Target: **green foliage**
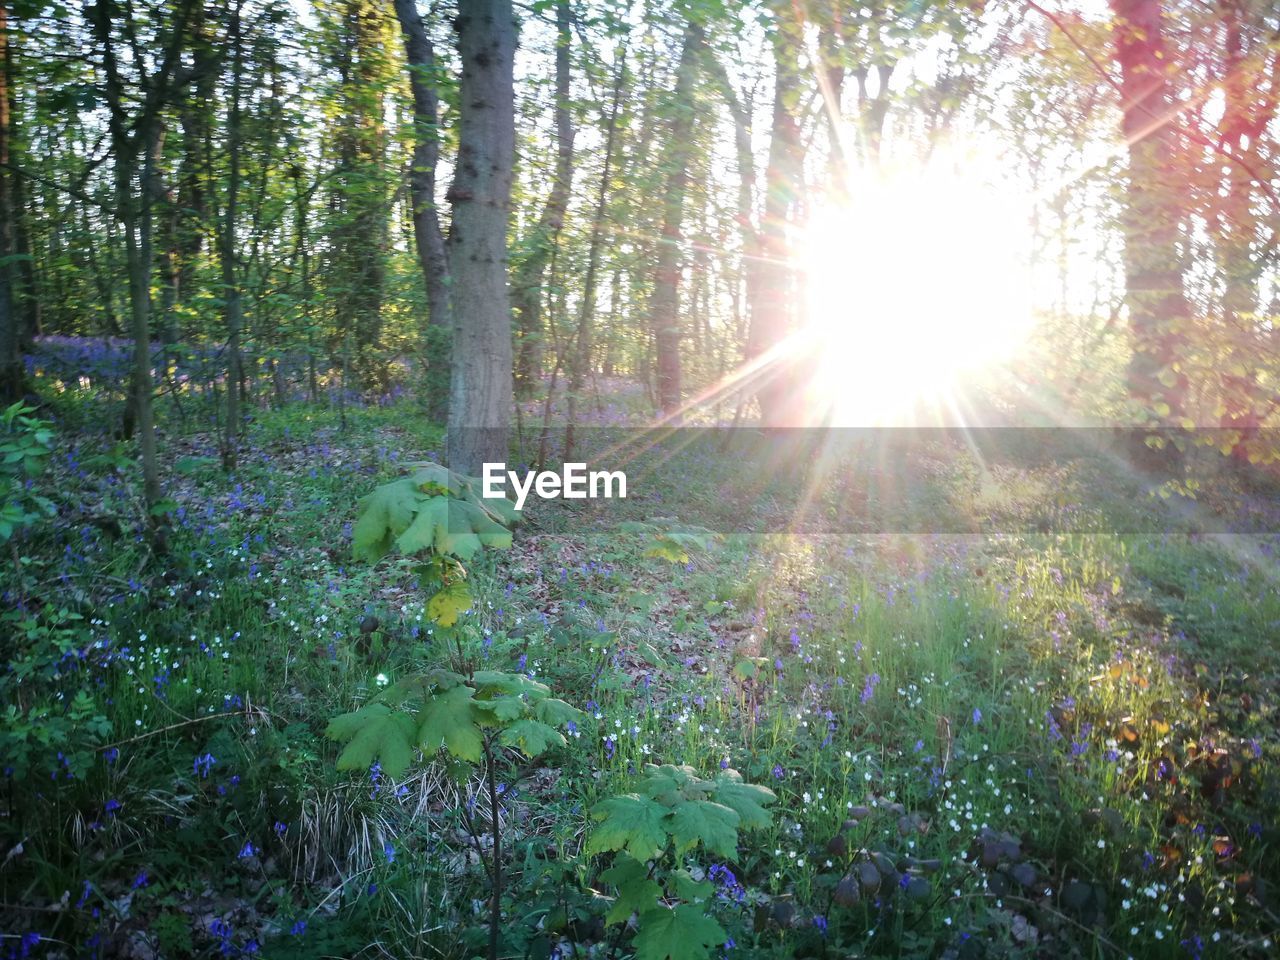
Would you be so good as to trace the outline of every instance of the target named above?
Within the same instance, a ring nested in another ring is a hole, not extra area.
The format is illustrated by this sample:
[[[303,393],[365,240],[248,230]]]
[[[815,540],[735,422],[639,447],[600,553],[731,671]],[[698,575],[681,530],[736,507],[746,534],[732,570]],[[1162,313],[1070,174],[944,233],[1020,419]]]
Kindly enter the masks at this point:
[[[325,733],[329,738],[346,743],[336,764],[340,770],[364,770],[377,761],[388,775],[398,779],[408,768],[415,748],[430,756],[442,749],[451,757],[473,764],[481,761],[487,736],[502,745],[514,747],[531,759],[565,743],[563,735],[551,724],[562,724],[581,717],[580,712],[563,701],[551,697],[549,687],[517,674],[494,671],[476,671],[469,677],[446,670],[435,670],[399,682],[359,709],[332,719]]]
[[[53,434],[49,422],[30,416],[34,409],[20,402],[8,406],[0,415],[0,498],[0,541],[8,541],[19,531],[54,513],[53,502],[27,488],[27,482],[43,471],[52,447]]]
[[[416,462],[414,474],[380,486],[360,501],[360,515],[353,529],[353,550],[356,557],[378,561],[394,547],[405,555],[427,554],[427,560],[416,568],[420,583],[430,595],[427,613],[441,627],[453,627],[473,603],[473,596],[465,581],[466,571],[460,561],[469,560],[485,548],[508,548],[513,540],[507,527],[520,517],[506,498],[483,498],[479,482],[433,462]]]
[[[606,924],[624,923],[634,914],[640,921],[634,944],[638,958],[645,960],[709,956],[709,949],[726,941],[726,932],[701,906],[712,896],[713,884],[696,881],[688,871],[675,866],[700,844],[707,852],[736,861],[739,829],[764,829],[771,823],[765,807],[777,799],[769,788],[745,783],[737,772],[728,768],[711,780],[703,779],[688,765],[649,765],[635,792],[610,797],[593,807],[592,816],[599,822],[586,844],[586,854],[616,852],[613,864],[600,878],[617,889],[617,896],[605,917]]]
[[[645,536],[650,541],[642,556],[661,559],[673,564],[689,563],[690,551],[706,551],[718,537],[713,531],[697,526],[668,522],[627,521],[619,525],[623,532]]]

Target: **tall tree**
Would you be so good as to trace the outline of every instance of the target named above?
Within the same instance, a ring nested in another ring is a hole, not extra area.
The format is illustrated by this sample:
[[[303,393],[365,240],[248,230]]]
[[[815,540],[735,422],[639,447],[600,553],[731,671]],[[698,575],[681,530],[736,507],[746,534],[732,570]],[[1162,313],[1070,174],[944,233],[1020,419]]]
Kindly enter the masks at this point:
[[[389,76],[386,49],[389,39],[384,7],[373,0],[339,0],[331,26],[338,80],[331,207],[329,284],[334,308],[335,339],[344,370],[352,366],[361,386],[368,388],[385,386],[386,370],[377,353],[381,345],[389,241],[388,220],[389,216],[385,103]]]
[[[1113,0],[1115,56],[1121,72],[1122,126],[1127,145],[1128,164],[1123,217],[1126,296],[1133,350],[1126,375],[1129,394],[1147,426],[1179,424],[1187,411],[1188,376],[1177,367],[1179,342],[1190,333],[1190,310],[1184,291],[1184,276],[1179,241],[1183,211],[1179,196],[1179,140],[1175,123],[1177,108],[1170,90],[1170,77],[1178,68],[1168,55],[1164,37],[1164,14],[1162,0]],[[1135,460],[1153,468],[1168,460],[1166,456],[1156,455],[1140,431],[1133,452]]]
[[[0,69],[0,402],[7,405],[21,398],[25,391],[25,371],[20,352],[20,323],[14,296],[14,278],[13,259],[15,254],[13,176],[10,164],[11,142],[11,100],[8,86],[11,78],[9,69]],[[0,0],[0,50],[5,66],[9,61],[8,0]]]
[[[242,78],[244,71],[242,1],[231,11],[227,42],[230,48],[230,71],[228,79],[230,94],[226,132],[227,169],[224,207],[217,227],[218,247],[222,286],[222,298],[227,338],[226,422],[223,434],[222,458],[224,469],[235,469],[240,429],[243,375],[241,344],[243,321],[243,297],[239,244],[237,239],[241,177],[241,157],[243,142]]]
[[[547,268],[560,237],[567,211],[572,183],[575,132],[570,97],[570,47],[572,36],[572,15],[568,0],[556,0],[555,109],[557,148],[552,184],[540,216],[523,242],[523,256],[513,272],[512,289],[518,347],[515,374],[515,390],[523,398],[530,394],[541,368],[544,339],[542,308]]]
[[[661,207],[662,217],[660,240],[655,258],[653,291],[650,298],[649,319],[655,346],[655,365],[658,407],[665,413],[674,413],[680,406],[682,395],[682,377],[680,351],[681,327],[679,290],[683,263],[682,235],[685,203],[689,182],[689,169],[694,150],[695,88],[705,35],[704,27],[692,18],[685,27],[674,90],[669,103],[670,114],[662,161],[665,174]]]
[[[795,392],[784,344],[792,325],[794,277],[788,240],[788,227],[792,210],[800,197],[803,157],[799,117],[801,26],[787,6],[777,6],[773,35],[774,89],[764,204],[757,258],[751,268],[747,289],[752,319],[746,357],[761,363],[756,394],[763,426],[772,427],[786,425],[792,414],[790,401]]]
[[[448,250],[453,271],[454,340],[448,434],[448,465],[463,472],[479,473],[483,463],[506,460],[512,404],[512,352],[510,304],[507,285],[507,234],[514,162],[514,61],[517,33],[511,0],[460,0],[456,23],[461,69],[458,155],[455,176],[447,196],[453,208]]]
[[[114,166],[115,214],[124,231],[133,349],[131,424],[136,425],[141,453],[144,497],[149,510],[161,499],[154,418],[150,347],[153,195],[150,187],[157,155],[156,143],[163,135],[162,110],[171,98],[186,29],[195,0],[180,0],[169,22],[160,21],[154,45],[161,51],[157,63],[150,70],[136,43],[131,43],[138,93],[131,97],[121,68],[125,61],[117,34],[118,28],[128,40],[135,41],[141,28],[130,8],[122,12],[113,0],[99,0],[85,10],[93,34],[98,43],[104,80],[103,87]],[[156,525],[156,544],[163,547],[163,539]]]
[[[395,11],[403,34],[413,105],[414,145],[409,181],[414,237],[428,301],[428,327],[426,337],[428,414],[434,420],[442,420],[447,416],[450,339],[453,325],[448,259],[436,201],[436,174],[439,157],[439,101],[435,51],[414,0],[394,0]]]

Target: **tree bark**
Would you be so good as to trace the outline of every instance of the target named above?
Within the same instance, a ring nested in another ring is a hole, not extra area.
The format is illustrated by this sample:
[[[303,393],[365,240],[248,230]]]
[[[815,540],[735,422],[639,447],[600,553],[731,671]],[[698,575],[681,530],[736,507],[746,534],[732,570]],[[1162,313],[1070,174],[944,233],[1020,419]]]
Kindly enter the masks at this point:
[[[447,418],[450,337],[453,326],[448,259],[436,201],[436,176],[439,154],[439,113],[434,49],[414,0],[394,0],[395,10],[403,33],[413,104],[415,143],[409,181],[414,236],[428,301],[428,327],[426,334],[428,415],[433,421]]]
[[[133,338],[132,415],[139,439],[143,480],[143,492],[155,547],[165,548],[164,525],[150,511],[161,499],[154,418],[150,347],[150,284],[152,265],[151,191],[147,188],[154,173],[156,139],[161,135],[160,111],[172,93],[173,78],[193,0],[179,3],[160,63],[153,74],[142,78],[142,102],[131,109],[118,64],[113,22],[117,11],[112,0],[100,0],[85,10],[92,30],[100,45],[106,81],[104,87],[113,157],[117,215],[124,229],[130,308],[130,334]],[[142,161],[140,175],[137,168],[139,157]]]
[[[453,271],[454,342],[448,433],[448,465],[464,473],[479,474],[483,463],[506,461],[512,402],[512,352],[510,303],[507,286],[507,236],[514,158],[514,94],[513,75],[516,29],[511,0],[460,0],[457,27],[461,69],[458,161],[454,180],[447,197],[453,208],[448,250]]]
[[[8,86],[10,78],[8,69],[0,69],[0,404],[8,405],[21,399],[25,395],[26,377],[20,350],[20,323],[14,296],[14,272],[12,258],[15,251],[14,234],[13,176],[10,168],[11,100]],[[7,67],[9,35],[7,0],[0,0],[0,52]]]
[[[543,288],[547,267],[562,230],[572,182],[575,133],[570,103],[570,50],[572,21],[568,0],[559,0],[556,5],[557,42],[555,64],[555,124],[557,135],[557,153],[552,185],[539,219],[523,244],[527,253],[513,272],[512,293],[518,346],[515,373],[515,393],[521,400],[531,396],[541,370],[545,341],[542,313]]]
[[[243,300],[237,236],[241,171],[242,121],[242,80],[244,57],[241,16],[238,9],[232,12],[228,38],[231,49],[231,100],[228,112],[226,136],[227,170],[226,201],[218,232],[220,266],[227,337],[227,393],[226,422],[221,453],[223,468],[229,471],[235,469],[241,424],[242,384],[244,377],[241,352],[241,334],[243,323]]]
[[[791,210],[799,197],[803,158],[799,124],[795,115],[799,97],[799,32],[788,11],[780,11],[774,38],[775,81],[763,217],[759,237],[758,256],[748,277],[747,293],[751,319],[747,358],[761,365],[756,375],[759,385],[756,392],[763,427],[772,428],[787,425],[795,415],[793,400],[796,391],[784,351],[792,319],[794,277],[787,238],[787,228]]]
[[[680,352],[681,328],[679,292],[683,264],[682,233],[685,201],[689,180],[689,167],[693,153],[694,108],[693,99],[698,65],[704,40],[704,28],[691,20],[686,27],[671,105],[672,112],[663,162],[666,173],[663,193],[661,238],[657,252],[649,313],[655,348],[656,398],[660,410],[665,414],[676,413],[682,400],[682,376]]]
[[[592,367],[593,340],[593,321],[596,304],[597,279],[604,236],[604,225],[608,209],[608,189],[613,173],[613,160],[615,155],[620,105],[625,85],[625,54],[619,53],[611,105],[606,121],[605,150],[594,212],[576,334],[569,351],[568,400],[564,460],[571,461],[574,444],[574,432],[578,406],[587,373]]]
[[[1161,0],[1112,0],[1116,59],[1120,67],[1123,108],[1122,129],[1128,145],[1128,176],[1123,213],[1126,296],[1133,350],[1127,372],[1127,387],[1143,427],[1166,428],[1178,425],[1185,415],[1188,386],[1186,374],[1176,369],[1179,339],[1189,334],[1190,310],[1184,294],[1183,273],[1178,247],[1181,215],[1177,134],[1174,125],[1176,110],[1167,79],[1175,67],[1168,58],[1163,35],[1163,13]],[[1136,433],[1132,456],[1139,465],[1157,470],[1170,464],[1172,447],[1164,440],[1163,452],[1149,444],[1146,429]]]

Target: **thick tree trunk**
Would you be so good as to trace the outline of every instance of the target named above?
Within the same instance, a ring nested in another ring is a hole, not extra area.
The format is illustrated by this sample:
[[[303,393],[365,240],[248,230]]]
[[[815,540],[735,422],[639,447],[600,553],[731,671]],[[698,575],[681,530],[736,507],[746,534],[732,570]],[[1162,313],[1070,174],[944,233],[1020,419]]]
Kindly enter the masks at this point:
[[[557,135],[557,154],[552,186],[538,221],[525,241],[526,255],[513,272],[512,286],[513,310],[516,324],[517,352],[515,375],[515,388],[518,398],[525,399],[531,395],[542,368],[545,336],[542,314],[543,290],[547,267],[558,241],[567,209],[572,180],[575,131],[570,104],[570,68],[571,16],[568,0],[559,0],[556,5],[557,42],[555,76],[555,124]]]
[[[428,327],[426,334],[428,416],[433,420],[445,420],[448,408],[450,339],[453,326],[448,260],[436,200],[436,176],[439,154],[439,113],[434,50],[414,0],[394,0],[395,10],[403,33],[413,102],[415,141],[409,184],[414,235],[428,301]]]
[[[455,177],[447,198],[452,203],[452,223],[449,238],[450,261],[453,271],[454,342],[448,433],[448,460],[453,469],[478,475],[484,463],[506,460],[512,401],[512,350],[510,305],[507,286],[507,234],[514,159],[514,99],[513,70],[517,30],[510,0],[460,0],[457,27],[462,74],[460,86],[459,152]]]
[[[693,100],[698,65],[704,40],[702,25],[691,21],[686,27],[671,105],[672,112],[663,162],[666,173],[663,195],[661,238],[657,253],[650,307],[650,325],[654,336],[657,404],[664,414],[678,411],[682,398],[682,376],[680,352],[681,328],[679,291],[682,268],[682,231],[685,201],[689,180],[689,167],[693,153],[694,107]]]
[[[759,237],[758,256],[749,275],[747,291],[752,322],[746,355],[763,366],[756,375],[759,385],[756,391],[763,426],[770,428],[784,426],[793,420],[795,389],[784,345],[791,329],[794,282],[787,236],[789,214],[799,195],[803,155],[798,122],[794,114],[799,96],[799,35],[788,13],[781,13],[774,41],[775,82],[763,218]]]
[[[1117,61],[1120,67],[1123,102],[1123,132],[1128,145],[1128,182],[1124,198],[1126,299],[1133,350],[1127,373],[1127,388],[1144,427],[1165,428],[1179,424],[1185,415],[1188,386],[1186,374],[1176,369],[1179,339],[1189,334],[1190,310],[1184,294],[1183,273],[1178,245],[1181,215],[1177,137],[1174,125],[1176,110],[1167,79],[1176,66],[1169,61],[1163,37],[1161,0],[1112,0]],[[1170,464],[1170,446],[1166,444],[1164,453],[1154,452],[1144,431],[1138,432],[1133,449],[1134,461],[1154,469]]]

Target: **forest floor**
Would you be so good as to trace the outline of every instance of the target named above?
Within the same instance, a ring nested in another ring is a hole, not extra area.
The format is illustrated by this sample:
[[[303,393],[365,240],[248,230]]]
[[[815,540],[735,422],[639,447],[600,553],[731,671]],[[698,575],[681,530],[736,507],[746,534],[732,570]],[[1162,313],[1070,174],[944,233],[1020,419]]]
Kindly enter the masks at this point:
[[[1182,525],[1072,463],[978,471],[962,447],[933,442],[910,460],[915,511],[970,519],[923,532],[912,522],[845,525],[837,533],[786,533],[793,473],[750,490],[772,519],[687,537],[688,558],[652,556],[650,534],[531,516],[509,550],[484,553],[471,570],[476,602],[467,620],[485,662],[535,678],[587,715],[564,729],[568,744],[531,763],[505,756],[501,800],[506,833],[503,957],[630,956],[633,933],[602,921],[616,892],[583,847],[599,800],[630,789],[646,763],[686,764],[707,777],[728,766],[776,793],[770,827],[743,834],[736,859],[690,851],[684,866],[716,885],[704,906],[731,938],[712,955],[775,957],[1266,957],[1279,935],[1280,601],[1272,534],[1205,534],[1203,519]],[[211,436],[166,437],[166,489],[177,504],[171,553],[147,557],[132,459],[66,409],[51,470],[38,483],[59,507],[56,520],[24,539],[0,609],[8,656],[0,745],[5,767],[0,812],[0,955],[19,957],[465,957],[484,953],[488,878],[463,814],[484,810],[478,777],[453,779],[443,762],[421,758],[405,779],[339,772],[324,727],[398,677],[441,660],[407,559],[355,563],[350,544],[357,497],[440,450],[441,431],[404,402],[349,410],[344,432],[333,410],[300,405],[257,414],[234,476],[220,470]],[[741,512],[725,484],[757,467],[727,456],[721,473],[703,451],[700,468],[668,471],[660,497],[637,497],[628,516],[675,528]],[[1047,530],[1036,518],[1078,510],[1101,519],[1093,529]],[[880,483],[854,481],[868,512],[896,509]],[[989,530],[992,510],[1017,520]]]

